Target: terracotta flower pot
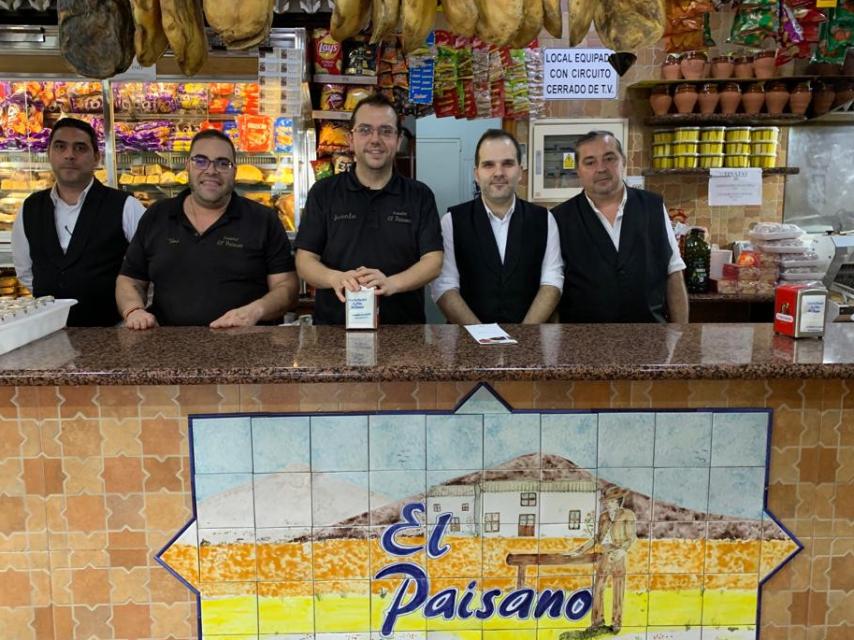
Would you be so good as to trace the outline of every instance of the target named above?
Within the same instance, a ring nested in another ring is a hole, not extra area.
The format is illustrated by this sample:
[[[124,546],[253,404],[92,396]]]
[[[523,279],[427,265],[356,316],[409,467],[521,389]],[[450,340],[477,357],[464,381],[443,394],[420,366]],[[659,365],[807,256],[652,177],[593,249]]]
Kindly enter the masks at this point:
[[[749,86],[742,95],[742,106],[746,114],[755,115],[760,113],[765,103],[765,92],[763,86],[759,83],[754,83]]]
[[[717,85],[713,83],[708,83],[703,85],[699,93],[698,98],[700,113],[706,115],[712,114],[716,111],[720,98],[720,94],[718,91]]]
[[[776,115],[782,114],[790,98],[790,93],[784,82],[775,82],[770,85],[765,94],[765,102],[768,113]]]
[[[819,83],[816,87],[813,97],[813,113],[817,116],[822,115],[830,111],[834,101],[836,94],[834,87],[830,84],[824,83]]]
[[[808,82],[804,82],[798,84],[792,92],[789,103],[792,114],[804,115],[808,108],[812,98],[812,91]]]
[[[698,94],[695,86],[690,84],[681,84],[677,86],[676,93],[673,99],[678,113],[683,114],[688,114],[693,112],[698,100]]]
[[[761,79],[768,79],[774,77],[776,70],[776,55],[775,51],[765,50],[756,54],[753,63],[753,72],[756,78]]]
[[[731,56],[719,56],[714,58],[713,57],[711,68],[712,77],[718,79],[727,79],[732,77],[734,70],[734,65]]]
[[[665,60],[661,67],[661,78],[667,80],[676,80],[681,78],[680,62],[678,58],[674,56],[668,56]]]
[[[742,56],[734,59],[734,77],[740,79],[749,79],[754,77],[753,66],[753,56]]]
[[[682,75],[685,79],[694,80],[702,78],[707,60],[706,54],[700,52],[687,52],[682,57],[680,61],[680,70]]]
[[[720,98],[720,103],[721,113],[729,115],[735,114],[740,106],[742,97],[739,85],[735,83],[727,83],[719,90]]]
[[[667,85],[657,85],[652,91],[649,99],[654,115],[658,116],[667,114],[672,104],[673,99],[669,92]]]

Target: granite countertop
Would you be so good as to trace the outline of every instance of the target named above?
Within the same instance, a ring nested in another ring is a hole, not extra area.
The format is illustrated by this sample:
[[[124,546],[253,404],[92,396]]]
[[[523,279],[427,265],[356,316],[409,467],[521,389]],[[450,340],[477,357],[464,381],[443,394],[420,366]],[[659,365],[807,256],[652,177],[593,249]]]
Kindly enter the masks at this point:
[[[854,323],[830,324],[824,339],[794,339],[775,335],[770,324],[609,325],[582,325],[504,326],[519,344],[480,346],[461,328],[453,325],[387,326],[376,332],[347,332],[337,327],[260,327],[224,330],[201,328],[159,328],[139,333],[122,328],[79,328],[62,330],[0,357],[0,385],[172,384],[306,382],[501,380],[586,380],[816,378],[854,377]]]

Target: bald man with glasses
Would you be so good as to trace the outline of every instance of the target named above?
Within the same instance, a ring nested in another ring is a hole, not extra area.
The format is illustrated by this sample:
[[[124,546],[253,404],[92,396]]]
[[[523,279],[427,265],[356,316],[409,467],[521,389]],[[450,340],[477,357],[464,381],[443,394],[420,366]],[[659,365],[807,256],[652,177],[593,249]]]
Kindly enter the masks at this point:
[[[128,329],[144,330],[160,325],[206,326],[221,328],[280,323],[286,311],[296,306],[298,283],[291,245],[275,211],[234,193],[236,153],[232,141],[218,130],[205,130],[194,137],[187,162],[190,187],[175,197],[156,203],[144,215],[126,254],[116,284],[117,305]],[[153,301],[147,305],[149,288],[153,283]]]

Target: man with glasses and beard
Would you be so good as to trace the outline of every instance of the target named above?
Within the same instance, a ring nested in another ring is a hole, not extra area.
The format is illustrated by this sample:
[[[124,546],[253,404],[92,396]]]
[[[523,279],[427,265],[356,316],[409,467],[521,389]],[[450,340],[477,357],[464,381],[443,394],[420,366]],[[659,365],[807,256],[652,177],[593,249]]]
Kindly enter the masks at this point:
[[[232,140],[217,130],[206,130],[194,136],[187,165],[191,187],[175,197],[156,203],[146,212],[128,249],[116,285],[116,301],[127,328],[146,329],[159,325],[209,325],[212,329],[278,323],[297,301],[298,285],[291,246],[281,222],[273,210],[234,193],[236,156]],[[155,285],[152,304],[147,306],[149,284]]]
[[[434,195],[426,185],[394,172],[394,159],[401,142],[401,123],[392,103],[377,93],[360,101],[351,116],[351,148],[355,157],[355,169],[320,181],[309,192],[295,244],[297,269],[301,277],[317,289],[314,316],[315,324],[345,324],[345,290],[359,291],[361,287],[374,288],[378,297],[380,322],[387,324],[425,323],[424,286],[438,275],[442,264],[443,244]]]

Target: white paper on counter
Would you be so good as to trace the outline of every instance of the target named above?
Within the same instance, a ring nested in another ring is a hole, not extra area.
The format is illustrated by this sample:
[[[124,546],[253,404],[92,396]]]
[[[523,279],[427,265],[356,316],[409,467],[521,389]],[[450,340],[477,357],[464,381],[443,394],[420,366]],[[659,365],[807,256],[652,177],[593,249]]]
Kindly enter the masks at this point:
[[[762,168],[746,168],[742,169],[726,168],[710,168],[709,189],[709,206],[758,206],[762,204]]]
[[[480,344],[490,345],[493,344],[515,344],[518,342],[511,337],[496,323],[490,324],[465,325],[465,328],[474,339]]]

